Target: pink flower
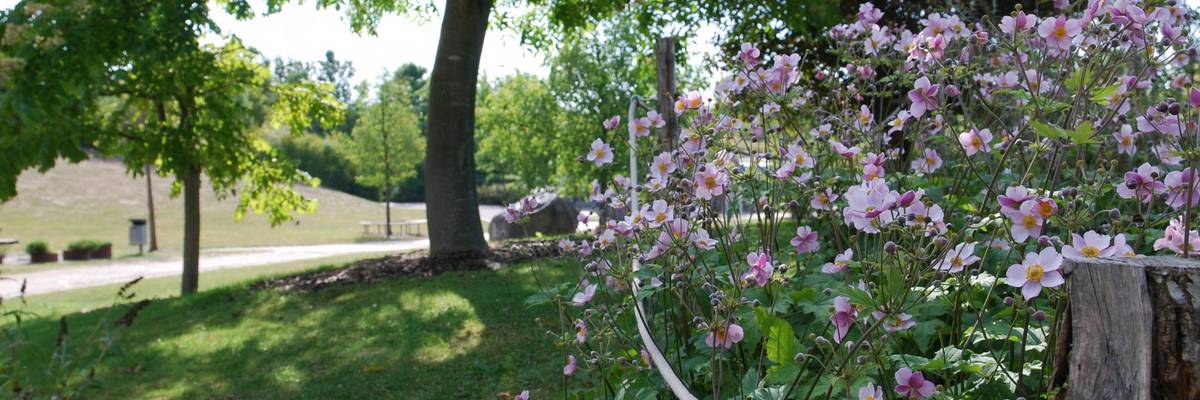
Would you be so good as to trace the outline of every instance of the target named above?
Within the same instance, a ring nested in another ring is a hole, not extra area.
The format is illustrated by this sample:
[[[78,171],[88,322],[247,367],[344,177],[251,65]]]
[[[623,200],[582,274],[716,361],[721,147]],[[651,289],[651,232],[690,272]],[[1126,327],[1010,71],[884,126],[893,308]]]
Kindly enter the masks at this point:
[[[703,250],[710,250],[716,247],[717,241],[711,238],[709,233],[704,228],[699,228],[694,234],[693,232],[691,239],[696,247]]]
[[[611,147],[605,143],[600,139],[595,139],[591,145],[591,149],[587,155],[586,159],[593,162],[597,168],[606,164],[612,163],[613,159],[613,153]]]
[[[715,330],[710,332],[705,339],[705,343],[712,348],[718,348],[728,349],[743,339],[744,333],[742,327],[735,323],[724,326],[720,326]]]
[[[563,374],[566,376],[573,376],[577,369],[577,362],[575,356],[568,354],[567,363],[563,368]]]
[[[919,118],[928,110],[936,108],[938,103],[937,95],[941,85],[931,83],[928,77],[923,76],[914,83],[914,89],[910,90],[907,95],[912,104],[909,110],[913,117]]]
[[[923,157],[912,161],[912,169],[916,172],[930,174],[934,172],[943,165],[943,161],[939,154],[932,148],[924,148]]]
[[[897,383],[895,391],[901,395],[909,398],[920,399],[932,396],[936,389],[933,383],[924,379],[922,372],[912,372],[908,367],[899,369],[894,376]]]
[[[1154,179],[1162,173],[1157,167],[1152,166],[1148,163],[1143,163],[1136,170],[1125,172],[1123,183],[1116,185],[1116,192],[1122,198],[1128,199],[1136,197],[1140,202],[1149,203],[1153,198],[1153,196],[1163,193],[1166,189],[1166,185]]]
[[[1116,139],[1118,153],[1123,153],[1132,156],[1136,156],[1136,143],[1137,133],[1133,132],[1131,126],[1127,125],[1122,125],[1121,129],[1113,134],[1114,139]]]
[[[725,186],[729,184],[729,179],[724,171],[711,164],[706,164],[701,172],[697,172],[694,179],[696,187],[695,194],[700,199],[710,200],[715,196],[719,196],[725,193]]]
[[[650,226],[656,228],[668,221],[674,219],[673,209],[663,200],[654,200],[651,212],[647,218]]]
[[[837,273],[846,270],[853,259],[854,252],[852,248],[848,248],[842,253],[835,257],[835,261],[824,264],[821,268],[822,272],[830,274]]]
[[[847,200],[848,206],[843,209],[844,222],[865,233],[878,233],[880,227],[891,223],[894,219],[893,213],[889,212],[898,198],[898,193],[889,190],[884,179],[875,179],[849,188],[844,196]]]
[[[974,253],[976,243],[971,242],[969,243],[959,243],[945,255],[935,268],[941,271],[947,271],[951,273],[961,272],[967,266],[971,265],[980,260]]]
[[[884,400],[882,391],[882,387],[869,384],[859,389],[858,394],[858,400]]]
[[[573,296],[572,301],[575,306],[580,307],[585,305],[592,300],[595,294],[597,288],[597,284],[587,284],[587,281],[585,279],[584,284],[586,285],[583,291],[577,293]]]
[[[620,122],[620,115],[615,115],[610,118],[604,121],[603,125],[606,130],[611,130],[616,129]]]
[[[1007,214],[1012,224],[1011,233],[1013,240],[1018,243],[1023,243],[1030,237],[1036,237],[1041,234],[1043,221],[1036,209],[1037,203],[1030,201],[1022,204],[1018,210]]]
[[[750,266],[749,271],[744,275],[742,279],[759,287],[765,286],[769,281],[773,273],[773,268],[770,257],[762,251],[756,253],[752,253],[747,256],[747,262]]]
[[[884,330],[888,332],[899,332],[913,327],[916,323],[913,319],[912,315],[905,313],[897,313],[893,315],[888,315],[880,311],[876,311],[871,314],[875,319],[881,321],[881,325]]]
[[[849,303],[849,298],[845,296],[837,296],[834,301],[834,313],[830,316],[830,320],[833,324],[835,328],[833,338],[836,343],[841,343],[851,327],[854,323],[858,313],[857,309]]]
[[[660,113],[656,111],[649,111],[645,118],[649,122],[651,127],[656,128],[661,128],[665,126],[665,121]]]
[[[1189,167],[1181,171],[1176,171],[1168,173],[1164,180],[1165,187],[1167,195],[1167,204],[1174,209],[1179,209],[1188,204],[1194,208],[1200,201],[1200,177],[1196,177],[1193,169]]]
[[[848,148],[840,142],[831,139],[830,143],[834,151],[843,157],[848,159],[852,159],[856,157],[862,151],[858,145]]]
[[[513,398],[513,400],[529,400],[530,398],[530,394],[528,390],[523,390],[523,391]]]
[[[1092,258],[1112,256],[1115,249],[1111,248],[1111,237],[1107,235],[1102,235],[1094,231],[1088,231],[1082,236],[1076,234],[1072,234],[1072,241],[1071,245],[1062,247],[1062,255],[1075,258]]]
[[[968,156],[972,156],[980,152],[990,152],[990,147],[989,143],[992,139],[992,135],[988,129],[979,130],[972,128],[971,130],[961,133],[958,137],[960,145],[964,148]]]
[[[791,239],[790,243],[796,250],[800,254],[811,253],[816,252],[819,248],[819,243],[817,233],[807,226],[802,226],[797,228],[795,237]]]
[[[832,203],[840,197],[829,188],[825,188],[824,192],[816,192],[810,201],[810,208],[821,210],[832,210]]]
[[[738,56],[746,65],[747,67],[752,68],[756,66],[759,62],[758,58],[760,55],[760,51],[754,47],[751,43],[742,43],[739,51]]]
[[[1162,112],[1153,107],[1149,107],[1144,116],[1137,116],[1136,121],[1138,131],[1144,133],[1157,133],[1175,137],[1180,135],[1181,126],[1178,116]]]
[[[688,109],[698,109],[702,106],[703,102],[702,96],[700,92],[695,90],[687,92],[683,98],[685,105]]]
[[[649,135],[649,130],[651,123],[649,119],[645,117],[639,118],[629,121],[628,128],[629,126],[629,131],[637,137],[644,137]]]
[[[1062,256],[1053,247],[1047,247],[1039,253],[1027,253],[1024,261],[1020,264],[1011,265],[1008,269],[1006,275],[1006,284],[1021,288],[1022,296],[1027,300],[1032,299],[1039,295],[1042,287],[1051,288],[1062,285],[1065,281],[1059,269],[1063,260]]]
[[[1036,16],[1026,14],[1022,11],[1018,11],[1016,16],[1004,16],[1001,20],[1001,31],[1007,34],[1013,34],[1017,32],[1027,30],[1034,25],[1029,22],[1036,20]]]
[[[1165,230],[1164,237],[1159,239],[1154,242],[1153,247],[1156,251],[1166,248],[1177,254],[1183,254],[1186,252],[1192,255],[1200,253],[1200,232],[1193,230],[1188,231],[1187,238],[1185,247],[1185,227],[1180,218],[1175,218],[1170,221],[1169,225]]]
[[[577,344],[582,344],[587,340],[588,336],[588,328],[585,322],[580,319],[575,320],[576,336],[576,340]]]
[[[882,18],[883,12],[875,7],[872,3],[868,2],[859,6],[859,10],[856,16],[859,22],[863,23],[865,25],[875,24]]]
[[[676,170],[676,165],[669,151],[658,154],[653,160],[650,172],[652,176],[662,178],[667,176]]]
[[[1056,18],[1049,18],[1043,19],[1038,28],[1039,35],[1046,39],[1047,44],[1051,49],[1056,48],[1060,50],[1065,51],[1069,49],[1075,36],[1079,35],[1083,30],[1078,20],[1072,19],[1068,19],[1064,16],[1059,16]]]
[[[1188,105],[1193,108],[1200,108],[1200,88],[1192,87],[1194,88],[1189,89],[1188,96]]]

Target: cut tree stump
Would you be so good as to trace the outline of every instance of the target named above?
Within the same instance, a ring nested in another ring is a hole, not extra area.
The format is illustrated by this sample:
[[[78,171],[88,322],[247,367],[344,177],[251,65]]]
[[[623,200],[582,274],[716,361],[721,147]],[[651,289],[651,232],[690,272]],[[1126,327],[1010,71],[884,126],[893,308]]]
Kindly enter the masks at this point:
[[[1167,256],[1081,259],[1068,259],[1071,343],[1067,391],[1069,399],[1117,399],[1140,400],[1163,399],[1200,399],[1200,261]]]

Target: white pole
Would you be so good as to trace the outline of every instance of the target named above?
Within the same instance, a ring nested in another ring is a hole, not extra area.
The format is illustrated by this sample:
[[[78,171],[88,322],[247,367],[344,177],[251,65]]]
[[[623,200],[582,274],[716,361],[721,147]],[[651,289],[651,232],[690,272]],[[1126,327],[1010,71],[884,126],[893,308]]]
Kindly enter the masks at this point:
[[[635,317],[640,338],[655,367],[666,382],[676,397],[682,400],[695,400],[696,396],[692,395],[670,366],[670,364],[655,343],[649,331],[643,311],[645,307],[642,300],[638,300],[640,281],[636,276],[636,272],[640,269],[640,262],[634,257],[632,265],[635,275],[634,281],[631,287],[635,302]],[[638,182],[637,161],[636,157],[637,149],[636,135],[633,129],[629,129],[629,155],[630,181],[633,188],[637,188]],[[628,115],[628,121],[631,125],[636,117],[637,97],[633,97],[630,103]],[[631,204],[631,213],[638,212],[638,192],[631,190],[630,194]]]

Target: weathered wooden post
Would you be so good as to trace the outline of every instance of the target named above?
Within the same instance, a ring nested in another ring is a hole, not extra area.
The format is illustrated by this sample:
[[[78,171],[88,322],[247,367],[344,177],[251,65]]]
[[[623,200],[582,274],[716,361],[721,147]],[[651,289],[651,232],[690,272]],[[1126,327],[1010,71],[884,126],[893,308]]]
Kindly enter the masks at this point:
[[[659,143],[662,150],[667,151],[675,147],[674,143],[679,134],[678,122],[674,110],[674,101],[678,97],[675,79],[675,41],[673,37],[661,37],[656,40],[656,82],[658,110],[665,122],[663,129],[658,129]]]
[[[1151,257],[1068,260],[1071,342],[1067,394],[1069,399],[1117,399],[1140,400],[1163,399],[1200,399],[1200,261],[1164,256]]]

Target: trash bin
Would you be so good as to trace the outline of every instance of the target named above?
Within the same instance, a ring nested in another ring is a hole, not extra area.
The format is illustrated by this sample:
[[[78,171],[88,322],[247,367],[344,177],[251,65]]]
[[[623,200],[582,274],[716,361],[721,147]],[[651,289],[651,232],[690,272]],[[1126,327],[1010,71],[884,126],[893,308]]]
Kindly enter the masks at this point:
[[[144,246],[147,242],[147,228],[145,219],[130,219],[129,236],[129,245]]]

